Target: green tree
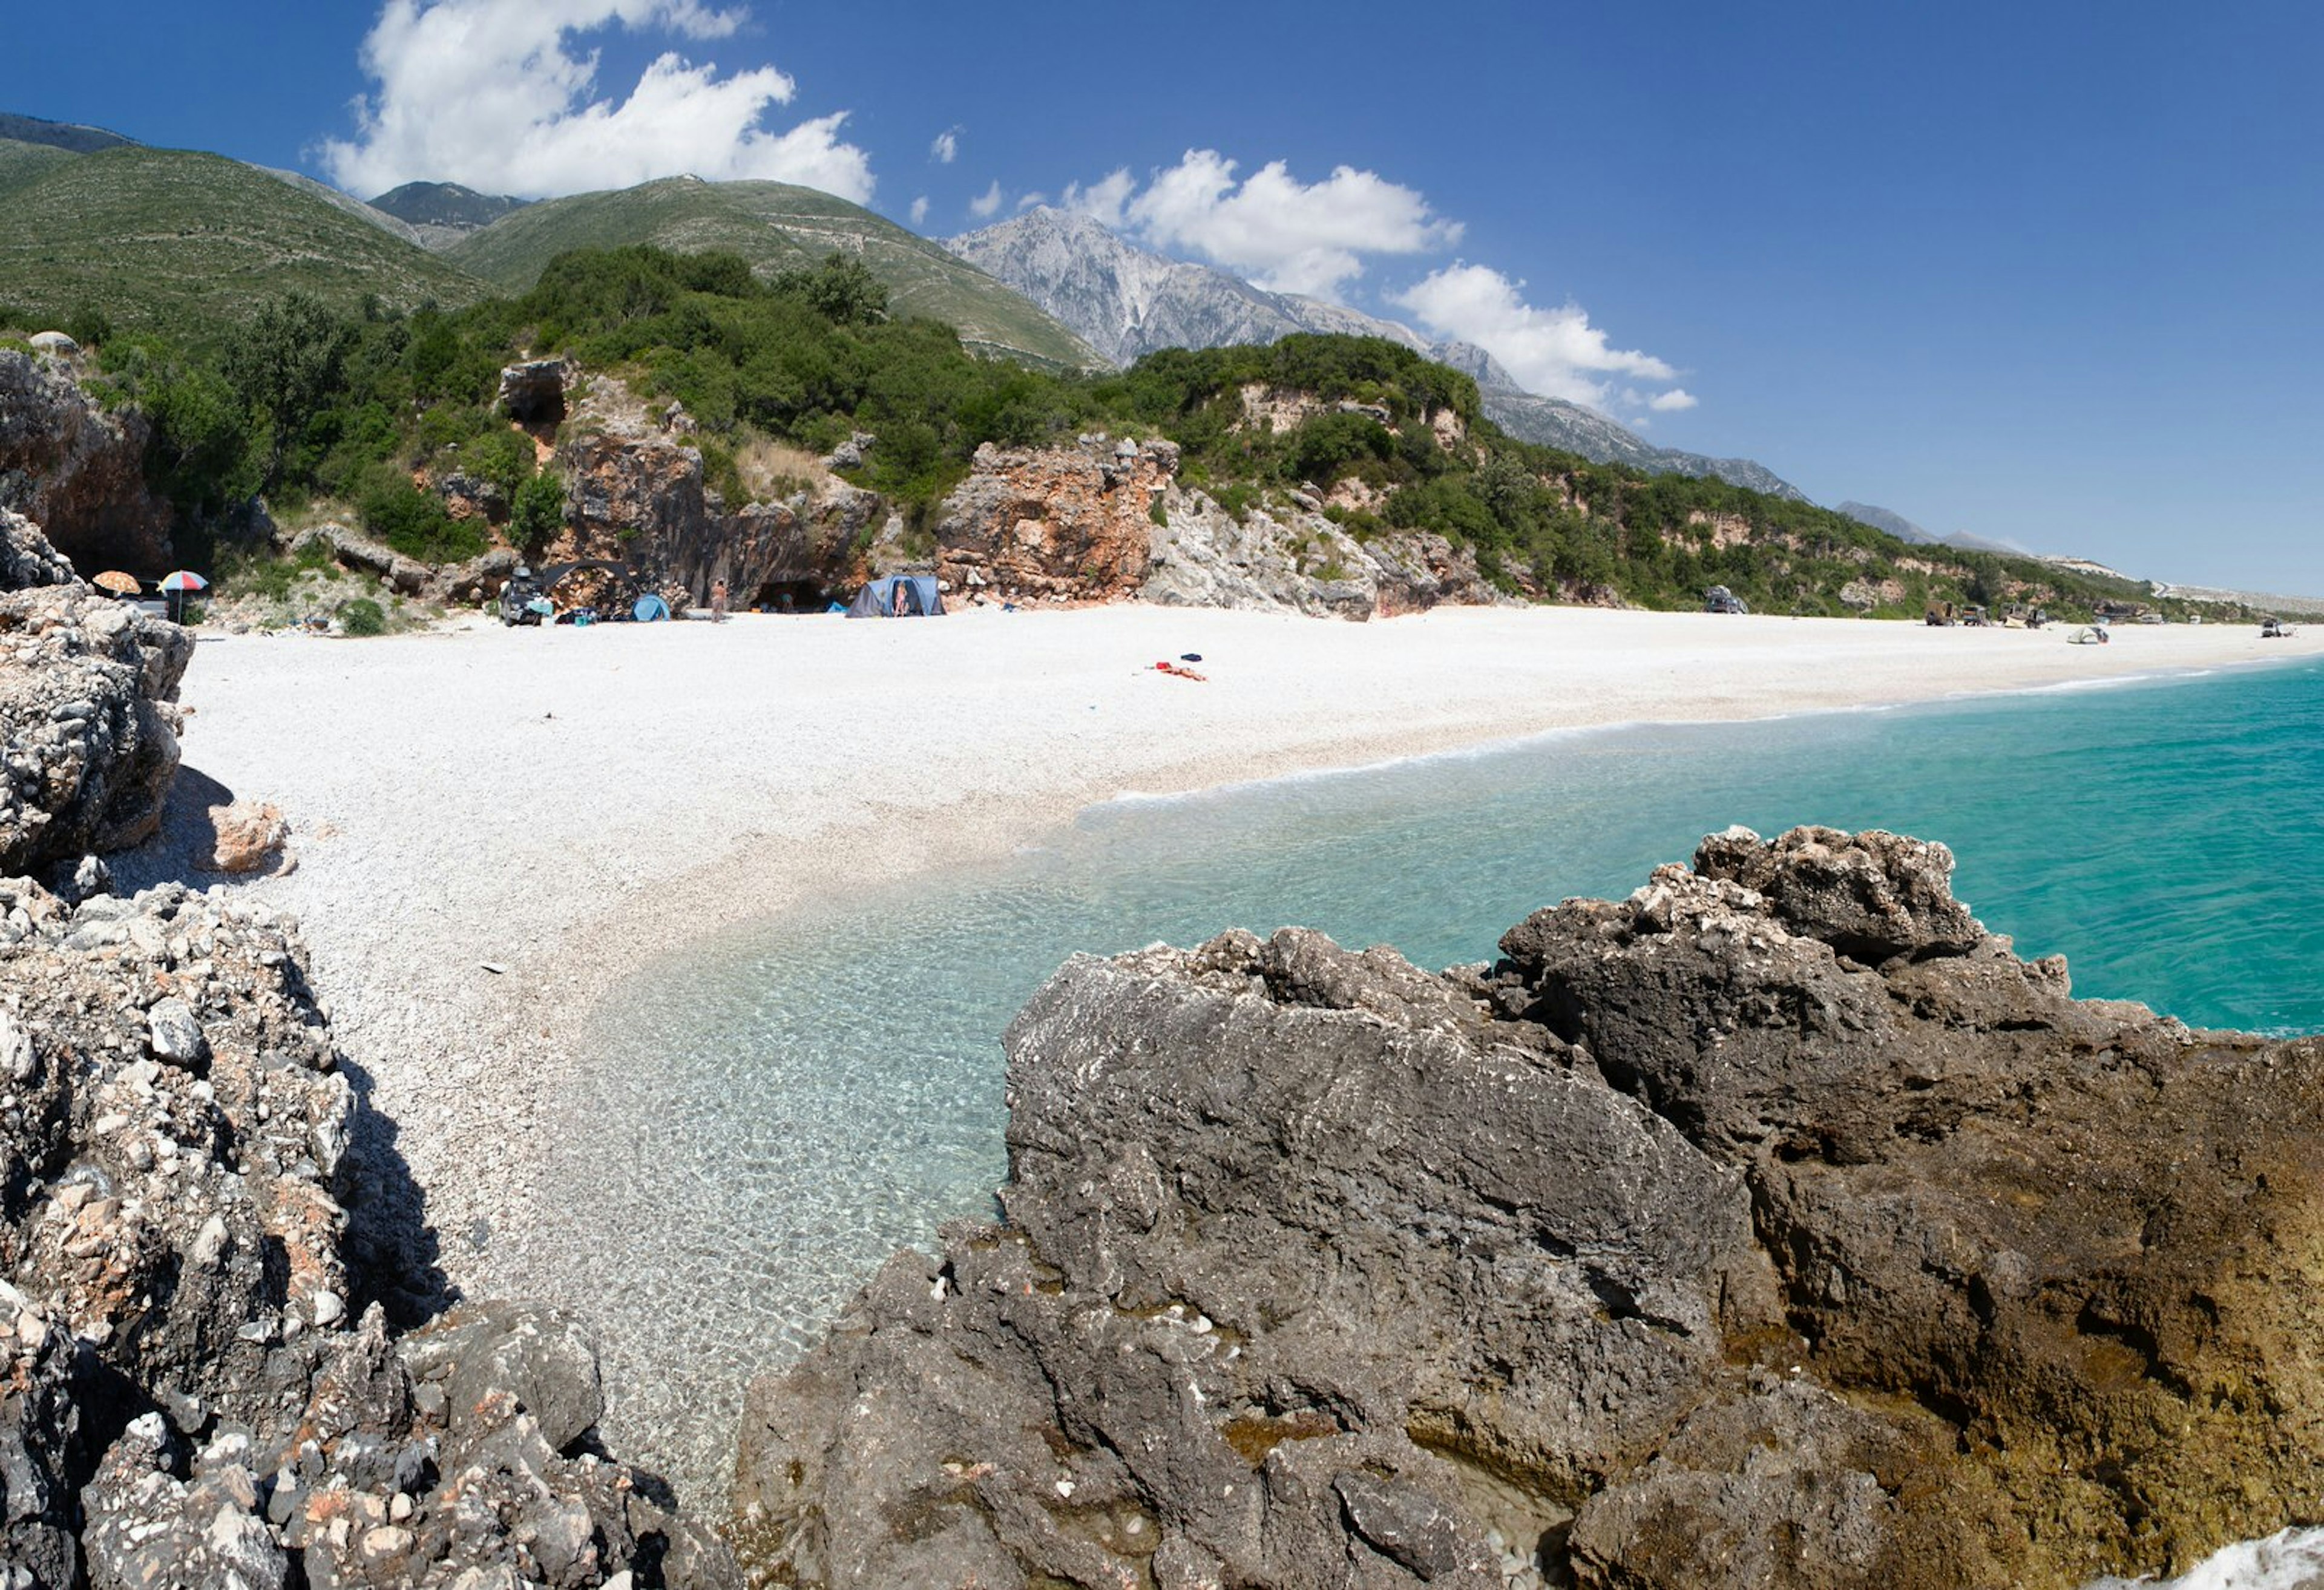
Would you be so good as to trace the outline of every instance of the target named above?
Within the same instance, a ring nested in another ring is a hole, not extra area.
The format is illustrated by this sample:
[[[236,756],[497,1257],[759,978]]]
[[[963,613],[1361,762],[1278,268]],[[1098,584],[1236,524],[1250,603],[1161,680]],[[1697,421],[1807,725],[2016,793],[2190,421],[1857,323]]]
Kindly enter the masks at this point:
[[[225,376],[245,403],[261,417],[267,437],[259,489],[269,492],[281,483],[292,440],[341,389],[344,368],[355,330],[312,296],[294,292],[266,304],[228,347]]]
[[[63,330],[84,348],[98,347],[109,341],[113,332],[112,321],[102,308],[93,303],[84,302],[76,306],[67,317]]]
[[[565,518],[564,487],[554,475],[540,473],[523,482],[513,494],[509,536],[512,544],[530,554],[536,553],[558,533]]]
[[[869,326],[888,319],[890,305],[889,292],[860,259],[835,252],[812,270],[794,270],[779,273],[768,285],[773,294],[798,298],[836,326]]]

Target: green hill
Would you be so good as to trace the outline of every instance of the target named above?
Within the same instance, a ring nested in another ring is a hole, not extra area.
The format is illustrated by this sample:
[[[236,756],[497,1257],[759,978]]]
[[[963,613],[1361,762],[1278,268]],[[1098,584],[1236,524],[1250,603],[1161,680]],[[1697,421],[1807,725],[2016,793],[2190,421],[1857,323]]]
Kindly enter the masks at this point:
[[[77,158],[73,152],[51,144],[0,138],[0,191],[5,191]]]
[[[929,242],[852,203],[813,189],[764,180],[715,183],[676,177],[626,189],[544,201],[514,212],[447,248],[444,258],[512,293],[529,290],[552,258],[572,249],[649,244],[683,254],[718,248],[741,253],[760,274],[814,264],[836,251],[860,259],[890,291],[892,312],[953,324],[970,348],[1064,368],[1092,368],[1103,363],[1080,338],[1018,293]]]
[[[82,306],[96,306],[122,331],[160,332],[182,342],[215,341],[281,292],[300,290],[339,308],[353,309],[369,295],[406,308],[431,300],[453,308],[487,297],[491,289],[435,256],[256,168],[214,155],[125,146],[61,159],[35,170],[8,145],[0,144],[0,186],[7,189],[8,225],[0,229],[0,301],[58,320]]]

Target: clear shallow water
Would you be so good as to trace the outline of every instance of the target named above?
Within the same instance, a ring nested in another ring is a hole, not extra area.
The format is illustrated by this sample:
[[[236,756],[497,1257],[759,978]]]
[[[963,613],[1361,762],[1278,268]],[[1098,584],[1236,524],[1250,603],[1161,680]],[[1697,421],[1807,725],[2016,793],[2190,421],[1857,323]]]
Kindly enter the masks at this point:
[[[716,1482],[743,1380],[795,1356],[890,1251],[928,1242],[942,1219],[988,1214],[1004,1166],[1000,1031],[1067,954],[1197,942],[1227,926],[1315,925],[1350,945],[1390,942],[1424,968],[1490,958],[1499,934],[1534,909],[1573,895],[1627,895],[1656,863],[1687,859],[1702,835],[1738,821],[1768,834],[1799,823],[1888,828],[1948,842],[1960,859],[1956,890],[2025,955],[2068,954],[2080,995],[2141,998],[2194,1025],[2324,1031],[2324,920],[2310,894],[2324,862],[2324,665],[2304,664],[2094,689],[1758,723],[1626,729],[1546,738],[1504,749],[1173,798],[1109,803],[997,870],[887,887],[691,948],[632,981],[602,1012],[603,1062],[570,1097],[561,1140],[592,1144],[557,1190],[575,1245],[632,1233],[622,1251],[569,1255],[606,1342],[616,1432],[689,1484]]]

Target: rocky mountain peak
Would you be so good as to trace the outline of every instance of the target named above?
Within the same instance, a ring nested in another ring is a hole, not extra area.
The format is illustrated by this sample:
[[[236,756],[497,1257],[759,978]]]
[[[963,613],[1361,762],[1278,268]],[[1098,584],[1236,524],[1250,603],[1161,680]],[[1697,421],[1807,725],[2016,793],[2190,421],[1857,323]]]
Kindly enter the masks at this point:
[[[1620,462],[1649,472],[1716,477],[1774,495],[1802,499],[1805,495],[1759,464],[1655,447],[1612,420],[1578,404],[1525,391],[1517,377],[1481,347],[1460,341],[1434,344],[1410,326],[1315,298],[1268,291],[1217,268],[1183,262],[1139,246],[1088,216],[1041,207],[945,243],[953,253],[1019,290],[1116,364],[1127,364],[1157,349],[1270,343],[1297,332],[1384,337],[1471,374],[1484,391],[1486,414],[1515,437],[1600,462]]]
[[[478,229],[526,205],[530,201],[507,196],[486,195],[456,183],[412,181],[371,199],[370,206],[414,226],[438,226],[463,233]]]
[[[1431,351],[1432,358],[1472,377],[1483,391],[1519,391],[1523,390],[1518,381],[1485,349],[1474,343],[1454,340],[1436,345]]]

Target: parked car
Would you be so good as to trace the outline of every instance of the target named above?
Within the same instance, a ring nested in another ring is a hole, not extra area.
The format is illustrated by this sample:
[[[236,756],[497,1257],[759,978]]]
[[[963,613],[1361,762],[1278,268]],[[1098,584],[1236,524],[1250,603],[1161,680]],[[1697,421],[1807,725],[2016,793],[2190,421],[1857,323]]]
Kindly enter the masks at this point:
[[[1703,610],[1707,612],[1748,614],[1749,611],[1747,604],[1724,585],[1718,585],[1711,588],[1707,594]]]

